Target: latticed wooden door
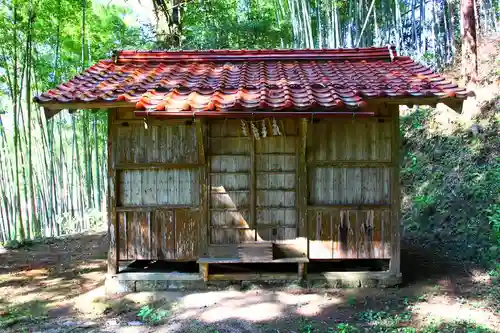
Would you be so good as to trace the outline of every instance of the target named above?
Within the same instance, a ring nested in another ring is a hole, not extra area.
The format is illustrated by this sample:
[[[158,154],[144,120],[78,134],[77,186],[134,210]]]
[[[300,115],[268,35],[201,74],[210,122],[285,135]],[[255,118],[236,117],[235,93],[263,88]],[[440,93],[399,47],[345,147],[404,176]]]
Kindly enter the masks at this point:
[[[278,242],[296,238],[297,232],[296,187],[297,145],[297,127],[294,120],[278,121],[279,134],[273,132],[271,120],[255,121],[253,127],[247,120],[243,126],[241,120],[222,120],[209,123],[209,140],[208,153],[210,193],[209,200],[209,245],[221,246],[248,242],[263,241]],[[260,133],[258,137],[252,134],[252,128]]]

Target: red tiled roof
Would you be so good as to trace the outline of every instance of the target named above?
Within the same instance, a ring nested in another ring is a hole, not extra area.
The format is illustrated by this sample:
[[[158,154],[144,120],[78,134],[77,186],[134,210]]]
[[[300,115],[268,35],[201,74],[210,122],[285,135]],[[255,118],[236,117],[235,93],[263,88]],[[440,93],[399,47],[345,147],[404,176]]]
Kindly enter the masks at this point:
[[[167,52],[155,51],[120,51],[113,59],[100,61],[68,82],[36,97],[35,101],[43,105],[57,104],[59,108],[76,103],[121,102],[133,103],[140,110],[173,111],[207,111],[256,110],[273,111],[351,109],[356,110],[363,107],[368,100],[385,97],[396,99],[406,99],[410,97],[432,97],[440,99],[451,98],[460,100],[467,98],[468,92],[407,57],[396,56],[394,48],[361,48],[357,49],[318,50],[262,50],[256,51],[240,50],[186,51]]]

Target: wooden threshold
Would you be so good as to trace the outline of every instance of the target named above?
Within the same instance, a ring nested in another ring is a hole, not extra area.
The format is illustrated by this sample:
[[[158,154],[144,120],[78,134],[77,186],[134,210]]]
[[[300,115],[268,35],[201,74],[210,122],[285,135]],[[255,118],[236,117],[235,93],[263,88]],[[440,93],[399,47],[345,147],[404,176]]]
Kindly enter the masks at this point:
[[[401,277],[401,275],[395,276],[393,272],[387,271],[341,271],[337,272],[333,272],[311,273],[308,274],[308,280],[325,279],[330,280],[341,279],[345,280],[356,279],[385,279],[392,278],[396,277],[397,278]]]
[[[221,264],[238,263],[244,264],[253,263],[308,263],[309,259],[305,257],[299,257],[295,258],[284,258],[269,260],[244,261],[240,259],[236,258],[202,258],[198,259],[197,263]]]
[[[208,281],[258,281],[281,280],[290,280],[294,281],[299,279],[298,273],[234,273],[230,274],[212,274],[208,275]]]
[[[117,275],[117,279],[120,281],[138,280],[161,281],[199,281],[203,280],[199,273],[185,273],[163,272],[123,272],[118,274]]]

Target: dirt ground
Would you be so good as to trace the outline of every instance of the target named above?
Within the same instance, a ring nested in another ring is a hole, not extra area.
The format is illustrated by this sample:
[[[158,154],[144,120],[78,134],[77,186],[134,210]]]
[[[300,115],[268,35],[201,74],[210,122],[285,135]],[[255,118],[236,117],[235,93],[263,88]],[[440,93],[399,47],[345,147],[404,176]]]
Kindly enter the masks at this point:
[[[45,241],[22,249],[1,251],[0,256],[0,332],[117,332],[121,333],[172,332],[198,333],[311,332],[500,332],[500,285],[484,273],[451,265],[440,259],[438,253],[424,253],[419,249],[403,248],[402,256],[404,285],[398,288],[382,289],[331,289],[311,290],[292,285],[278,290],[254,286],[244,289],[236,287],[218,291],[137,293],[114,299],[105,299],[103,286],[105,274],[106,237],[105,233],[93,233]]]

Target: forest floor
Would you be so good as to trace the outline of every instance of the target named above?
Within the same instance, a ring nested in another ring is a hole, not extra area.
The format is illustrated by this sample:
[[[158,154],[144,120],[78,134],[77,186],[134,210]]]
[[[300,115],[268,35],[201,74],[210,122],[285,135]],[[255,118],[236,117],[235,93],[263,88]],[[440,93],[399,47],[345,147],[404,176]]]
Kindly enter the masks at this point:
[[[136,293],[113,299],[106,299],[104,293],[106,233],[90,233],[55,239],[50,239],[16,250],[4,250],[0,257],[0,332],[42,332],[46,333],[103,332],[184,332],[188,333],[289,332],[500,332],[500,283],[485,273],[451,264],[440,257],[437,252],[427,253],[420,250],[403,247],[402,256],[404,283],[400,288],[376,289],[343,289],[311,290],[292,285],[279,290],[254,287],[244,290],[235,287],[217,291],[185,291],[146,293]],[[145,317],[138,316],[141,311],[150,315]]]
[[[482,114],[464,122],[454,113],[442,108],[406,110],[402,117],[405,151],[402,167],[404,239],[401,256],[403,283],[399,288],[377,289],[306,289],[293,285],[278,290],[255,287],[242,289],[237,287],[214,291],[184,291],[147,293],[143,292],[111,299],[104,296],[105,264],[107,241],[104,231],[44,240],[16,249],[0,248],[0,332],[89,333],[107,332],[132,333],[167,332],[200,333],[222,333],[293,332],[297,333],[410,332],[436,333],[441,332],[500,332],[500,208],[498,201],[500,146],[500,35],[485,40],[480,46],[480,87],[476,92]],[[497,265],[491,272],[473,266],[472,262],[482,263],[484,267]],[[482,130],[478,136],[470,133],[476,121]],[[451,68],[450,77],[459,72],[457,68]]]

